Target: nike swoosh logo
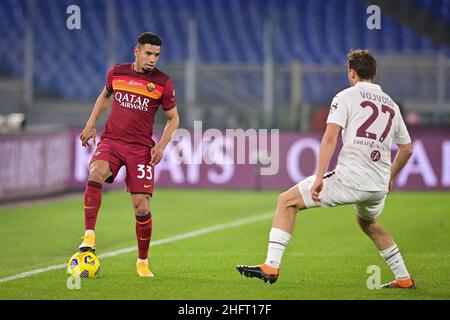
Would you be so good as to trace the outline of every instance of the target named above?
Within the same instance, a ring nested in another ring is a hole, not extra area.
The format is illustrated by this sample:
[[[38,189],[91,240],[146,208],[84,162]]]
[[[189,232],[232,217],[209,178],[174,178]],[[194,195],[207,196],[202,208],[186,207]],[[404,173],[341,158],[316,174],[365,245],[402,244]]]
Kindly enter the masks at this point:
[[[144,188],[150,188],[152,186],[150,185],[144,185]]]
[[[150,238],[139,238],[139,240],[144,240],[142,241],[149,240],[150,240]]]
[[[97,207],[94,206],[84,206],[84,209],[93,209]]]

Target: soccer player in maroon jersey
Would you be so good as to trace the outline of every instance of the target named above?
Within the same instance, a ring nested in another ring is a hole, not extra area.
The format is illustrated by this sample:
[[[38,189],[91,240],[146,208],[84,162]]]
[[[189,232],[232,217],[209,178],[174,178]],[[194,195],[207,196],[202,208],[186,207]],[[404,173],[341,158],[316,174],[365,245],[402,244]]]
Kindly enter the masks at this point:
[[[139,35],[134,51],[135,59],[134,63],[114,65],[107,74],[105,87],[97,99],[92,112],[80,136],[82,146],[88,147],[90,138],[96,145],[96,121],[107,108],[112,97],[112,108],[103,133],[90,162],[88,179],[84,197],[85,232],[82,243],[79,247],[80,251],[95,251],[95,226],[102,198],[102,186],[103,182],[112,183],[121,167],[126,166],[126,180],[127,190],[131,195],[136,221],[136,233],[139,256],[136,265],[138,275],[142,277],[153,277],[148,265],[148,254],[152,230],[152,217],[150,207],[150,201],[154,186],[154,166],[160,162],[164,151],[179,123],[175,94],[171,78],[155,67],[160,55],[162,40],[154,33],[146,32]],[[160,104],[168,119],[162,137],[156,145],[152,138],[154,118]]]

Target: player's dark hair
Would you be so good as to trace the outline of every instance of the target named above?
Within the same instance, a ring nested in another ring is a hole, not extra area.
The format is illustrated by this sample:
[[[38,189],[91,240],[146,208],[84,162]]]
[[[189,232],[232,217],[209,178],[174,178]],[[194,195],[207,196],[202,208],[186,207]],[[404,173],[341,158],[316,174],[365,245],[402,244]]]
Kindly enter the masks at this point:
[[[371,52],[364,50],[359,49],[357,50],[353,50],[348,53],[347,58],[347,62],[346,66],[349,70],[352,69],[357,73],[358,77],[364,80],[371,80],[375,78],[376,74],[377,64],[375,59]]]
[[[145,32],[143,33],[142,33],[138,36],[137,41],[138,45],[142,45],[149,44],[158,46],[162,46],[163,42],[161,38],[153,33],[149,32]]]

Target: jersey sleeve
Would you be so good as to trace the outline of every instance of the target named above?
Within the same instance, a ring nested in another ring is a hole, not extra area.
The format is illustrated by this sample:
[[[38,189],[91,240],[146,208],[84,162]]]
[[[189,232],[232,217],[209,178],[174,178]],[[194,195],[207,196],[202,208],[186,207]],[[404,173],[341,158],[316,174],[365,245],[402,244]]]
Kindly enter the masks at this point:
[[[327,124],[332,123],[333,123],[337,124],[343,128],[347,127],[346,126],[347,120],[347,106],[346,106],[344,98],[340,95],[336,95],[333,99],[330,108],[329,114],[327,120]]]
[[[175,107],[176,105],[175,91],[173,86],[172,79],[169,78],[166,83],[164,87],[164,90],[162,96],[162,106],[164,111],[167,111]]]
[[[113,74],[115,66],[114,66],[109,69],[109,70],[106,77],[105,87],[108,92],[111,93],[113,92],[113,84],[112,86],[113,78]]]
[[[393,142],[396,144],[401,144],[399,145],[407,144],[411,143],[411,139],[403,119],[399,111],[397,118],[397,121],[396,130],[393,136]]]

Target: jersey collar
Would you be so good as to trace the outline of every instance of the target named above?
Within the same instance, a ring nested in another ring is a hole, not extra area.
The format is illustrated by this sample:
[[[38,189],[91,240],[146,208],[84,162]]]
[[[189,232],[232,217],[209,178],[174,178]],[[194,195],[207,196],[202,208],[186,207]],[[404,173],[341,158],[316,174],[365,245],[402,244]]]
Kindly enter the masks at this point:
[[[382,91],[381,86],[377,84],[365,82],[357,82],[355,85],[355,87],[364,88],[368,88],[375,89],[381,91]]]
[[[131,63],[131,71],[136,74],[141,75],[150,75],[155,71],[156,67],[153,68],[153,70],[147,73],[143,72],[139,72],[134,69],[134,63],[135,62]]]

